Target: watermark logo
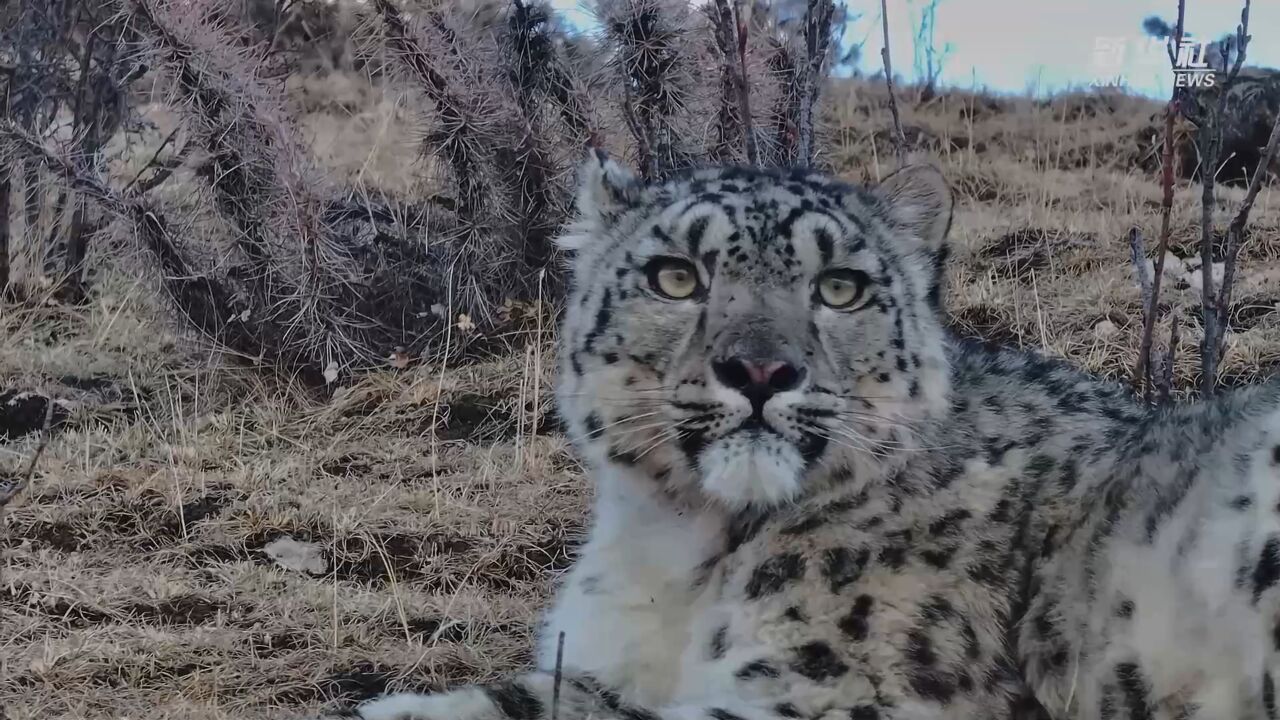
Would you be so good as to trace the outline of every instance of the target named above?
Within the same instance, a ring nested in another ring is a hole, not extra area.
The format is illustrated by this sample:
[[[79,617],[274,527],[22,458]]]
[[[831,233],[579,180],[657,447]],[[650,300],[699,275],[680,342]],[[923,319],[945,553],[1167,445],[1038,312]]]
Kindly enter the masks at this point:
[[[1209,42],[1185,39],[1178,46],[1173,64],[1174,80],[1174,86],[1186,88],[1213,87],[1216,81],[1215,71],[1207,61]]]
[[[1128,45],[1126,37],[1096,37],[1095,41],[1092,62],[1093,69],[1097,73],[1091,85],[1095,87],[1125,87],[1127,83],[1123,73],[1126,66]]]
[[[1090,84],[1094,87],[1124,88],[1128,86],[1126,71],[1138,72],[1157,71],[1162,66],[1167,68],[1171,54],[1175,87],[1194,88],[1212,88],[1216,82],[1215,70],[1209,62],[1210,42],[1186,38],[1173,50],[1164,39],[1149,37],[1141,40],[1122,36],[1095,37],[1091,64],[1094,77]]]

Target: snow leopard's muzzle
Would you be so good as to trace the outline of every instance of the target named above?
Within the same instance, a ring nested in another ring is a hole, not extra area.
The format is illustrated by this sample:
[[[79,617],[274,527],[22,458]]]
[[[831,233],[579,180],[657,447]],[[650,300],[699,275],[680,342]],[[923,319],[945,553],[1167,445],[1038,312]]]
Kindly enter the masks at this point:
[[[708,327],[708,339],[700,346],[707,351],[682,366],[670,407],[674,421],[681,426],[680,447],[689,465],[698,470],[703,491],[731,505],[774,504],[791,498],[800,493],[805,473],[821,458],[828,446],[828,438],[811,420],[825,411],[819,394],[815,403],[814,369],[810,367],[804,341],[787,330],[804,324],[787,323],[790,314],[784,306],[770,313],[762,305],[756,312],[720,315],[725,321],[723,327]]]

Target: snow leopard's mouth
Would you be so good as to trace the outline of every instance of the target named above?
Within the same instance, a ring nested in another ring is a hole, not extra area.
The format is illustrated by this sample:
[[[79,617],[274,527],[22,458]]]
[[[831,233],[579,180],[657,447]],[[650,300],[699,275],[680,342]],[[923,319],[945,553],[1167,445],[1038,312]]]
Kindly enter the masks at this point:
[[[795,441],[787,433],[758,418],[749,418],[741,424],[716,438],[705,440],[689,460],[699,473],[701,489],[709,496],[736,508],[752,505],[766,507],[793,499],[803,492],[807,471],[824,451],[827,441],[817,435],[804,433]]]
[[[788,433],[777,428],[764,419],[761,415],[753,414],[736,429],[726,434],[726,438],[738,434],[745,434],[751,440],[757,440],[764,436],[772,436],[794,445],[807,464],[811,464],[820,457],[827,444],[826,438],[822,435],[813,431],[797,428]]]
[[[822,425],[827,416],[818,408],[811,408],[799,398],[789,398],[787,403],[780,398],[772,402],[749,406],[732,398],[719,397],[720,403],[688,400],[671,402],[671,418],[679,429],[680,447],[691,463],[695,464],[702,453],[711,443],[722,440],[775,441],[792,445],[804,458],[806,463],[814,462],[825,448],[829,434]]]

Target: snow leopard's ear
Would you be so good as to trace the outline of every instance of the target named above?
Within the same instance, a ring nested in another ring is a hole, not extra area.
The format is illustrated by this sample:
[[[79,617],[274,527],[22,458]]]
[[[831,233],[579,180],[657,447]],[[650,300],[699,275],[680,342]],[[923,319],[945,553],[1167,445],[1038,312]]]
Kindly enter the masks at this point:
[[[579,170],[576,197],[577,221],[573,230],[557,240],[561,248],[568,250],[577,250],[590,241],[593,235],[608,229],[620,214],[632,206],[638,198],[641,188],[640,182],[632,172],[610,158],[603,150],[591,148]]]
[[[943,247],[951,225],[954,201],[951,191],[940,170],[929,164],[920,163],[907,165],[887,176],[876,189],[882,210],[889,221],[898,228],[907,232],[924,243],[929,251],[936,252]]]

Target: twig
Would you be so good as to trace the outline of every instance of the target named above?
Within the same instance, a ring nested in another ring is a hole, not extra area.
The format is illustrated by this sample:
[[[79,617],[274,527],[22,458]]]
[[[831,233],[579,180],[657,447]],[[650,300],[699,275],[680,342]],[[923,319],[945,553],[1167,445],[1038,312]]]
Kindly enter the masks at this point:
[[[881,0],[881,6],[884,44],[881,51],[889,104],[893,122],[893,142],[898,159],[899,165],[905,165],[907,157],[907,142],[902,126],[896,102],[890,53],[890,45],[887,6],[887,0]]]
[[[300,0],[286,0],[282,2],[277,0],[273,13],[272,21],[273,25],[272,32],[264,54],[272,54],[277,50],[277,46],[283,36],[283,32],[287,27],[292,18],[294,12],[300,4]]]
[[[1201,343],[1201,367],[1200,388],[1202,397],[1208,397],[1213,391],[1217,383],[1218,345],[1220,334],[1217,323],[1218,315],[1215,306],[1215,293],[1212,273],[1213,265],[1213,214],[1215,207],[1215,177],[1221,133],[1221,115],[1210,118],[1202,118],[1198,135],[1200,139],[1202,164],[1200,169],[1202,187],[1201,200],[1200,235],[1201,285],[1201,305],[1203,332]]]
[[[71,189],[81,192],[102,203],[108,210],[127,215],[127,206],[114,191],[97,179],[86,174],[62,158],[54,155],[37,139],[10,119],[0,118],[0,156],[13,162],[24,161],[30,167],[43,168],[61,178]]]
[[[817,101],[822,87],[823,71],[827,58],[831,36],[831,26],[835,8],[832,0],[808,0],[804,18],[805,46],[808,61],[803,68],[802,94],[800,100],[800,116],[798,120],[798,162],[803,166],[811,166],[815,145],[815,119]]]
[[[599,19],[605,30],[605,42],[613,48],[611,64],[624,90],[624,110],[640,151],[642,173],[647,180],[660,178],[694,164],[680,117],[687,112],[692,83],[690,77],[691,60],[687,45],[691,27],[685,14],[688,3],[683,0],[621,0],[615,3],[601,3],[602,14]],[[645,147],[650,157],[645,161]]]
[[[551,716],[551,720],[557,720],[561,686],[562,682],[562,668],[565,636],[565,632],[561,631],[558,635],[557,648],[554,672]]]
[[[1280,114],[1275,121],[1255,172],[1249,183],[1245,197],[1228,228],[1226,253],[1222,283],[1217,300],[1219,326],[1224,331],[1227,324],[1229,304],[1235,276],[1236,265],[1243,240],[1243,232],[1264,178],[1280,150]],[[1245,35],[1250,4],[1246,2],[1242,15],[1242,22],[1237,31],[1242,46],[1231,76],[1233,80],[1243,62],[1245,46],[1249,38]]]
[[[1166,107],[1164,137],[1161,155],[1162,161],[1161,183],[1162,189],[1161,214],[1161,226],[1151,282],[1150,293],[1144,293],[1143,328],[1137,364],[1134,373],[1134,380],[1141,389],[1144,399],[1150,400],[1151,386],[1149,372],[1154,329],[1169,243],[1174,184],[1173,175],[1173,129],[1175,119],[1179,112],[1179,100],[1171,99]]]
[[[655,178],[658,174],[657,163],[649,139],[650,134],[640,122],[636,115],[635,106],[629,86],[623,85],[623,101],[621,107],[624,119],[632,133],[637,145],[638,163],[642,172],[646,178]]]
[[[129,220],[133,226],[135,236],[156,262],[163,284],[175,307],[197,331],[216,341],[220,346],[247,357],[261,356],[264,360],[285,361],[278,351],[263,344],[255,326],[240,322],[230,322],[225,309],[232,307],[231,292],[217,279],[195,272],[191,262],[176,243],[165,217],[140,198],[125,197],[75,165],[49,152],[41,143],[11,121],[0,117],[0,158],[26,161],[34,167],[41,167],[61,179],[67,187],[98,203],[106,211]]]
[[[754,166],[759,166],[759,155],[758,146],[753,127],[750,103],[750,90],[747,78],[747,69],[746,58],[748,39],[748,14],[744,12],[741,0],[735,0],[732,10],[734,22],[738,68],[734,77],[740,108],[743,137],[749,163]]]
[[[121,194],[128,195],[139,182],[143,174],[154,167],[162,167],[162,171],[167,170],[170,175],[173,169],[167,164],[160,166],[158,162],[159,157],[182,128],[178,126],[169,133],[155,151],[147,162],[124,188]],[[164,181],[156,183],[148,182],[145,189],[140,190],[138,194],[144,194]],[[183,149],[178,152],[179,158],[185,153],[187,145],[184,145]]]
[[[713,153],[717,161],[726,162],[734,160],[737,141],[741,137],[743,151],[751,165],[760,166],[759,147],[752,121],[746,61],[750,5],[744,10],[741,0],[717,0],[705,6],[705,12],[711,21],[712,35],[721,60],[721,95],[717,123],[717,138]]]
[[[520,251],[526,264],[532,267],[546,267],[553,250],[552,240],[558,221],[555,177],[559,175],[561,169],[553,157],[543,130],[541,101],[554,58],[554,50],[547,26],[550,21],[545,6],[532,7],[519,0],[513,0],[505,43],[507,75],[520,117],[513,125],[518,137],[514,144],[513,161],[506,161],[508,151],[498,150],[501,166],[499,174],[508,195],[514,199],[514,235],[522,244]]]
[[[9,210],[12,176],[17,164],[10,163],[7,158],[0,158],[0,303],[8,292],[10,283],[10,255],[9,250],[11,230]],[[0,94],[0,117],[9,118],[9,94],[12,77],[11,70],[8,75],[3,94]]]
[[[1225,296],[1230,297],[1224,270],[1222,294],[1215,292],[1213,278],[1213,219],[1216,206],[1215,177],[1221,148],[1227,96],[1238,75],[1246,56],[1249,42],[1248,27],[1251,0],[1245,0],[1235,37],[1226,39],[1222,50],[1224,68],[1230,57],[1234,39],[1236,53],[1234,61],[1223,82],[1218,84],[1216,102],[1210,114],[1202,118],[1199,134],[1202,158],[1201,231],[1200,245],[1201,267],[1201,306],[1204,331],[1201,346],[1201,395],[1206,398],[1215,391],[1226,326],[1225,318],[1226,308],[1219,301]]]
[[[771,46],[767,62],[769,76],[775,81],[777,90],[775,104],[772,110],[774,128],[768,163],[777,167],[789,167],[796,163],[799,133],[798,128],[801,100],[799,84],[799,71],[791,45],[786,39],[775,36],[767,38]]]
[[[467,221],[480,222],[484,212],[486,192],[481,176],[481,163],[474,131],[477,124],[467,113],[462,102],[444,75],[436,67],[437,59],[398,7],[389,0],[374,0],[373,5],[381,18],[388,47],[392,49],[425,94],[435,105],[442,129],[436,150],[450,163],[454,181],[458,184],[459,214]]]
[[[46,398],[45,412],[40,433],[40,438],[35,451],[29,461],[22,478],[12,485],[0,489],[0,510],[4,509],[30,482],[34,475],[35,469],[41,456],[44,452],[49,442],[49,431],[52,419],[55,400],[51,398]]]
[[[1144,400],[1150,401],[1151,395],[1151,383],[1150,370],[1153,335],[1171,229],[1170,224],[1174,190],[1173,166],[1174,154],[1173,136],[1175,120],[1181,110],[1180,99],[1180,89],[1175,88],[1165,110],[1164,134],[1161,155],[1161,184],[1162,190],[1161,213],[1161,228],[1154,265],[1150,297],[1146,299],[1143,316],[1143,328],[1133,380],[1140,387]],[[1185,11],[1185,0],[1179,0],[1177,21],[1169,55],[1171,64],[1175,58],[1172,48],[1180,45],[1184,31]]]
[[[182,101],[179,105],[209,151],[209,163],[203,176],[211,189],[219,212],[236,230],[234,236],[237,247],[249,261],[255,283],[256,302],[261,306],[272,306],[281,280],[273,265],[268,212],[270,198],[288,196],[288,189],[280,187],[277,162],[281,155],[276,127],[255,113],[257,108],[236,95],[238,83],[227,81],[238,69],[207,61],[192,42],[192,34],[181,32],[172,15],[173,7],[157,0],[136,0],[128,6],[130,23],[145,36],[156,61],[176,80],[173,87]]]
[[[720,94],[716,128],[717,137],[712,152],[714,159],[719,162],[732,161],[735,142],[742,133],[741,105],[738,95],[738,74],[734,60],[734,39],[735,33],[732,11],[727,0],[716,0],[704,6],[704,11],[710,20],[713,40],[718,51],[721,65]]]
[[[1172,314],[1170,328],[1170,337],[1168,349],[1162,361],[1162,371],[1158,386],[1158,402],[1162,404],[1168,403],[1171,397],[1173,382],[1173,376],[1177,350],[1180,340],[1179,328],[1180,324],[1180,316],[1176,311]]]
[[[1224,332],[1227,325],[1229,306],[1235,277],[1237,261],[1243,241],[1243,235],[1253,206],[1262,184],[1262,180],[1268,173],[1268,169],[1280,152],[1280,114],[1274,123],[1258,166],[1248,186],[1245,197],[1229,226],[1227,236],[1227,247],[1222,282],[1216,302],[1220,332]]]
[[[1150,301],[1152,294],[1152,279],[1150,270],[1145,263],[1146,255],[1144,239],[1139,229],[1135,227],[1129,230],[1129,241],[1131,253],[1131,262],[1141,290],[1142,304],[1144,312]]]

